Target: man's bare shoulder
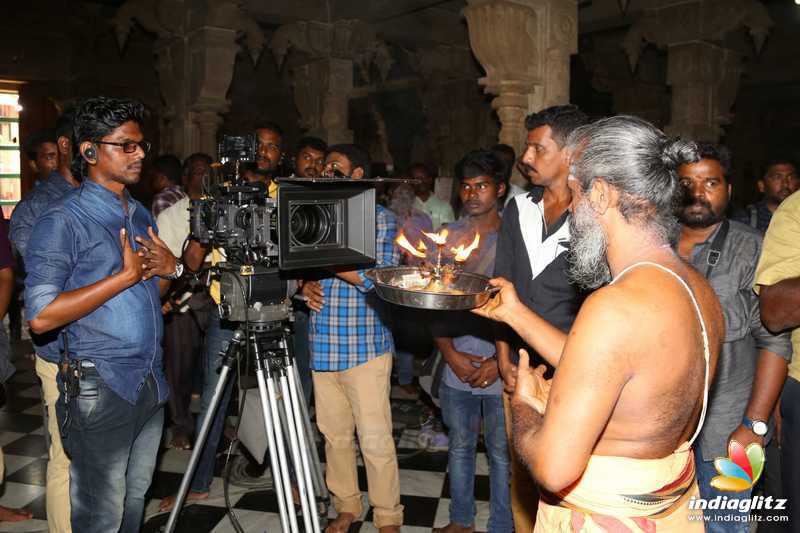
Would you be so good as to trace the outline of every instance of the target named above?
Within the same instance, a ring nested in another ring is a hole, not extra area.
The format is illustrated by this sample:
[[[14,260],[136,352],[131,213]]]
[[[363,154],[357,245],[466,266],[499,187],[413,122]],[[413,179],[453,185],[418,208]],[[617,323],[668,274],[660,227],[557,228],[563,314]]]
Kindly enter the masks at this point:
[[[687,290],[682,287],[678,278],[688,285],[692,294],[696,297],[702,313],[708,324],[710,333],[723,321],[722,313],[713,289],[697,271],[683,261],[677,260],[661,266],[673,272],[677,277],[660,268],[648,265],[632,269],[612,285],[608,285],[592,293],[586,300],[580,314],[589,314],[594,317],[603,316],[624,325],[635,325],[656,317],[670,317],[679,308],[683,308],[686,304]]]
[[[643,333],[657,329],[680,327],[690,320],[696,320],[696,313],[685,314],[688,292],[672,274],[654,266],[643,266],[631,270],[616,282],[596,291],[586,300],[581,312],[594,320],[599,318],[605,327],[614,325],[618,333],[630,332],[638,338]],[[670,270],[689,286],[699,306],[708,332],[712,355],[716,352],[715,348],[724,336],[724,318],[717,298],[712,288],[701,274],[685,262],[677,260],[661,266]]]

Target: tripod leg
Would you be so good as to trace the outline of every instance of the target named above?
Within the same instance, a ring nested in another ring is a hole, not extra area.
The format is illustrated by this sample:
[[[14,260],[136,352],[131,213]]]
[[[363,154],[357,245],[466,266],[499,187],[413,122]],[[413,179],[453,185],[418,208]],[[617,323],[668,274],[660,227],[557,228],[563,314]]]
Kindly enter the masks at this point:
[[[207,411],[203,420],[185,473],[183,477],[171,512],[165,528],[165,533],[172,533],[176,525],[178,516],[189,489],[190,484],[208,436],[213,420],[226,386],[231,369],[235,359],[233,356],[243,336],[242,332],[237,330],[227,349],[220,372],[220,376]]]
[[[299,405],[299,396],[295,379],[295,371],[294,366],[289,359],[287,367],[289,396],[291,400],[293,408],[291,413],[294,417],[294,422],[300,454],[301,468],[298,472],[298,479],[302,476],[306,494],[301,495],[308,498],[309,505],[312,510],[311,515],[313,521],[314,533],[320,531],[319,511],[316,502],[313,483],[311,478],[309,453],[312,453],[306,440],[305,429],[301,415],[301,409]]]
[[[268,392],[263,369],[259,367],[256,372],[261,406],[264,419],[265,429],[268,441],[268,446],[275,490],[278,501],[282,528],[283,532],[289,531],[289,516],[283,483],[284,480],[280,474],[280,464],[277,449],[275,433],[272,413],[268,399]],[[294,515],[293,508],[291,514]]]
[[[279,377],[279,383],[281,391],[284,414],[283,420],[288,438],[289,445],[297,481],[298,490],[300,498],[305,531],[317,533],[318,529],[312,529],[312,523],[311,516],[312,508],[316,514],[316,507],[313,503],[309,506],[310,486],[306,484],[306,480],[304,474],[304,463],[307,465],[303,451],[300,447],[298,438],[299,428],[295,425],[296,420],[293,414],[294,408],[288,383],[287,376],[284,374]]]
[[[298,527],[295,513],[294,512],[290,478],[288,473],[286,453],[284,445],[284,437],[281,426],[277,406],[277,397],[275,387],[275,381],[274,377],[270,376],[266,378],[266,385],[269,398],[269,407],[272,418],[275,422],[274,426],[274,443],[277,449],[277,453],[279,461],[279,471],[273,470],[273,478],[280,476],[282,479],[282,495],[278,490],[278,498],[283,500],[291,511],[288,515],[292,533],[298,533]]]
[[[314,487],[317,498],[327,503],[330,498],[327,489],[316,443],[314,431],[312,427],[305,399],[299,392],[300,388],[300,382],[297,367],[291,364],[293,379],[298,399],[297,405],[299,405],[302,418],[304,432],[311,458],[312,476],[314,483]]]

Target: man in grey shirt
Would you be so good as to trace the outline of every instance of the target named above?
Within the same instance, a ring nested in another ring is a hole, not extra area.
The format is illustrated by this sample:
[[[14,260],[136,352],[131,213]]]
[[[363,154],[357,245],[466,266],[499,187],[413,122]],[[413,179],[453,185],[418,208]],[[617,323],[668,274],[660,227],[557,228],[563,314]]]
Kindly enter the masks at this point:
[[[738,222],[728,220],[725,216],[732,186],[727,181],[730,169],[730,153],[725,148],[699,142],[700,160],[679,167],[678,173],[685,192],[684,201],[678,212],[681,225],[678,253],[708,279],[719,299],[725,316],[726,333],[709,397],[708,410],[695,452],[698,483],[702,498],[709,500],[723,494],[729,499],[748,499],[752,489],[735,492],[720,492],[709,483],[718,473],[714,466],[714,458],[728,456],[728,443],[733,440],[746,447],[753,442],[765,447],[771,436],[771,414],[782,389],[792,351],[788,334],[772,335],[761,322],[758,299],[752,289],[755,270],[762,247],[762,237],[758,231]],[[750,524],[742,517],[725,519],[724,515],[746,515],[747,511],[723,509],[703,511],[713,515],[706,525],[709,532],[747,532]]]

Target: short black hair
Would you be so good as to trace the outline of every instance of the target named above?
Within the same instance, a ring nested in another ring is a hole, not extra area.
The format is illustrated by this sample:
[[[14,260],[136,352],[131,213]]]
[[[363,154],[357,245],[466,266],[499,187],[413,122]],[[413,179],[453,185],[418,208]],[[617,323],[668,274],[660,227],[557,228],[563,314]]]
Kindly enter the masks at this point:
[[[433,173],[429,166],[421,162],[417,162],[412,164],[409,168],[409,174],[412,174],[414,170],[420,170],[424,172],[427,177],[434,177]]]
[[[51,143],[56,144],[56,137],[55,130],[51,128],[38,129],[28,136],[23,143],[23,148],[27,157],[32,161],[36,159],[38,150],[43,143]]]
[[[269,121],[258,122],[253,131],[261,130],[262,129],[274,132],[280,136],[283,141],[284,136],[284,132],[280,125],[274,122]]]
[[[576,106],[571,105],[564,105],[552,106],[531,114],[526,117],[525,122],[526,129],[529,131],[545,125],[550,126],[553,138],[559,147],[563,148],[570,133],[579,127],[585,125],[589,122],[587,115]]]
[[[498,158],[504,167],[505,171],[505,182],[508,183],[513,172],[514,166],[516,159],[516,154],[513,148],[506,144],[500,143],[495,145],[491,148],[491,152],[498,156]],[[509,162],[506,158],[510,160]]]
[[[74,121],[76,108],[73,105],[64,110],[62,114],[58,118],[55,124],[55,134],[56,140],[61,137],[65,137],[72,141]]]
[[[489,150],[473,150],[465,155],[455,166],[455,176],[460,182],[466,179],[482,176],[492,177],[496,185],[506,182],[506,166],[494,152]]]
[[[508,156],[513,160],[516,159],[516,154],[512,146],[502,143],[498,143],[491,148],[491,151],[495,153],[501,153]]]
[[[732,159],[730,150],[726,146],[703,141],[695,142],[697,149],[698,161],[702,159],[707,159],[717,161],[722,168],[725,180],[729,182],[729,178],[732,166],[731,161]]]
[[[362,168],[363,172],[363,178],[369,178],[370,176],[371,161],[369,156],[365,150],[356,144],[336,144],[338,145],[329,146],[326,155],[336,152],[343,155],[348,158],[353,171],[357,168]]]
[[[155,158],[152,163],[153,170],[165,176],[172,184],[180,184],[183,171],[181,162],[175,155],[169,154],[164,154]]]
[[[131,99],[100,96],[87,98],[81,101],[75,109],[73,128],[73,158],[72,171],[75,176],[84,176],[85,170],[85,162],[79,151],[80,144],[85,141],[93,142],[100,140],[125,123],[132,121],[142,127],[145,119],[145,109],[143,104]]]
[[[295,155],[305,148],[310,148],[321,152],[325,154],[328,148],[326,142],[321,139],[317,137],[311,136],[304,136],[297,142],[296,146]]]
[[[767,174],[771,167],[779,164],[792,165],[796,171],[800,170],[797,165],[796,160],[788,154],[772,154],[763,166],[761,174],[758,179],[763,179]]]
[[[182,170],[183,175],[188,175],[192,164],[196,161],[202,161],[210,166],[213,162],[213,158],[205,153],[197,152],[190,155],[184,160]]]

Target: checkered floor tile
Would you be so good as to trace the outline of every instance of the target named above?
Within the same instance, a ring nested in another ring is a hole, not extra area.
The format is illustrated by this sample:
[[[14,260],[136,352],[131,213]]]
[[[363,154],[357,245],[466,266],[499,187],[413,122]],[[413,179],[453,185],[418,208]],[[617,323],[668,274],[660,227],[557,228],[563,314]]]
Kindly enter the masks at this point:
[[[33,514],[35,519],[16,524],[0,523],[0,532],[15,531],[30,532],[47,530],[45,503],[45,484],[47,457],[38,382],[31,362],[18,356],[14,362],[19,370],[8,385],[8,401],[0,412],[0,445],[4,450],[6,474],[0,505],[28,508]],[[400,468],[401,501],[405,508],[403,532],[415,533],[446,525],[449,517],[449,487],[446,452],[432,452],[420,449],[417,443],[419,431],[418,424],[411,421],[419,409],[414,401],[392,399]],[[232,508],[244,532],[280,531],[280,521],[274,492],[260,488],[243,488],[230,483],[229,498]],[[167,519],[167,514],[157,512],[161,498],[176,492],[190,455],[189,451],[169,449],[161,452],[158,468],[150,490],[143,532],[157,532]],[[219,533],[235,531],[226,509],[222,477],[215,477],[209,499],[184,507],[176,531],[190,533]],[[477,531],[485,531],[489,512],[488,467],[484,450],[479,450],[476,469]],[[366,472],[359,459],[358,475],[365,511],[349,532],[376,532],[366,494]],[[222,443],[215,475],[220,476],[224,468],[226,447]],[[321,459],[324,463],[324,451],[320,446]]]

